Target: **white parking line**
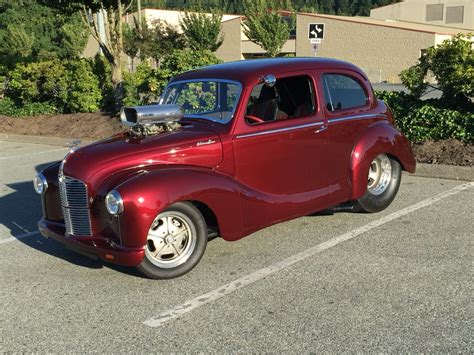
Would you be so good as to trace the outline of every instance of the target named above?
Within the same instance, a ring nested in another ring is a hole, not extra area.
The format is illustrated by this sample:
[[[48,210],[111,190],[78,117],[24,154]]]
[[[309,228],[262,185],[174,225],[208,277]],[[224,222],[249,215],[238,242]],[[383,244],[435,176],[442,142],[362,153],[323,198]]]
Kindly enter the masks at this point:
[[[217,300],[242,288],[252,284],[268,276],[285,269],[306,259],[344,242],[350,240],[367,232],[411,213],[474,186],[474,182],[470,182],[456,187],[390,214],[363,226],[319,244],[272,265],[253,272],[218,288],[195,298],[153,317],[144,321],[143,324],[152,327],[159,327],[172,320],[180,317],[202,306]]]
[[[0,239],[0,244],[4,244],[16,241],[20,239],[21,239],[32,236],[39,235],[40,233],[39,231],[35,231],[33,232],[26,233],[16,236],[14,236],[3,239]]]
[[[43,154],[48,153],[61,151],[70,149],[68,148],[59,148],[61,149],[56,149],[43,151],[30,153],[26,154],[16,155],[1,157],[0,156],[0,160],[15,158],[27,157],[27,156]]]

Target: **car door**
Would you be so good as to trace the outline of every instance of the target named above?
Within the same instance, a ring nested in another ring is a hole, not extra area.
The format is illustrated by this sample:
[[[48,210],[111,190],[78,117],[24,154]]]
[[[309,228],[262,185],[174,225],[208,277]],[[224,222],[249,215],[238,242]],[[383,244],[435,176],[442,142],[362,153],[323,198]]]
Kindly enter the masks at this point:
[[[319,95],[324,99],[322,104],[327,124],[327,150],[333,162],[330,166],[331,174],[331,187],[332,199],[338,202],[343,202],[349,200],[351,187],[350,176],[351,176],[350,165],[352,153],[356,141],[368,126],[378,118],[372,113],[373,99],[372,90],[367,79],[355,71],[338,69],[339,70],[323,70],[318,73],[319,89],[323,91]]]
[[[243,226],[248,231],[272,223],[316,210],[327,203],[329,192],[327,172],[327,157],[325,153],[327,137],[325,119],[315,92],[314,79],[305,73],[293,73],[277,78],[273,91],[265,83],[255,83],[253,90],[247,97],[248,103],[245,117],[241,117],[233,136],[233,144],[235,163],[235,178],[249,189],[242,199]]]

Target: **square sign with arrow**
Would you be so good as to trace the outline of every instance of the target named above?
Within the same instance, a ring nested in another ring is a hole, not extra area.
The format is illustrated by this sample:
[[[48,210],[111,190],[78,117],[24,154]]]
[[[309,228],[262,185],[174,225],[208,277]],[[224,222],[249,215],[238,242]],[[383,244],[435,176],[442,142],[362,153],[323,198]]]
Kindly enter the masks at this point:
[[[325,24],[317,23],[310,23],[309,26],[309,37],[308,37],[310,40],[317,39],[321,40],[324,39],[324,34]]]

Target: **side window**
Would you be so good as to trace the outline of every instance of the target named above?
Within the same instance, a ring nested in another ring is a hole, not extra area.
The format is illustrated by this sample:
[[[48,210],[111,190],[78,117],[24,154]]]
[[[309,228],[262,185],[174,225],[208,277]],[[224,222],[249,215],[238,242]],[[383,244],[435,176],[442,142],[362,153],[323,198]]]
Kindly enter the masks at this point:
[[[311,80],[308,76],[295,76],[278,79],[273,87],[268,86],[262,83],[255,86],[252,91],[247,105],[246,120],[250,125],[300,117],[308,116],[315,112],[315,105],[314,92]]]
[[[323,74],[323,89],[325,98],[326,108],[330,111],[335,111],[352,108],[365,106],[369,100],[364,89],[357,80],[347,75],[339,74]]]

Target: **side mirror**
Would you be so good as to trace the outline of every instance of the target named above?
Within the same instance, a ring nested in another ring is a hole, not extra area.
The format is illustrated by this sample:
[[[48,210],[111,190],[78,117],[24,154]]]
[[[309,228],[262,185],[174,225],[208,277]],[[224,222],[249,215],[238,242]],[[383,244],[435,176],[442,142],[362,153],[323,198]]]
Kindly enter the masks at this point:
[[[271,74],[266,74],[268,75],[263,76],[260,78],[260,82],[265,84],[266,86],[271,88],[272,87],[274,86],[276,82],[276,78],[275,75]]]

